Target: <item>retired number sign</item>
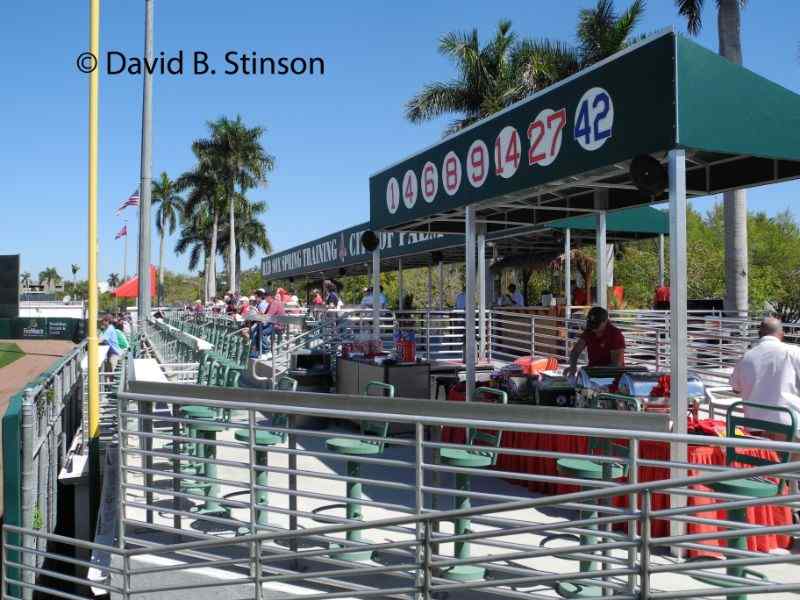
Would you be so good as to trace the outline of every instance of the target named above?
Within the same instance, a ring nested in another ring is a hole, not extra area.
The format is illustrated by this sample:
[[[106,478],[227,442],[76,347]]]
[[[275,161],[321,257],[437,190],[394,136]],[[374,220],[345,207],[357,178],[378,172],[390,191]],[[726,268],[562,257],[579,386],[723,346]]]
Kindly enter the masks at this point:
[[[406,171],[400,183],[394,176],[388,180],[386,191],[386,204],[390,214],[396,214],[401,201],[408,210],[413,209],[420,194],[427,204],[434,203],[439,191],[441,170],[441,184],[447,196],[453,196],[460,190],[464,174],[472,188],[481,188],[492,173],[507,180],[516,174],[525,153],[520,132],[514,127],[509,125],[502,128],[494,141],[493,170],[489,148],[482,139],[475,139],[469,147],[462,166],[462,159],[452,150],[445,155],[440,168],[432,160],[425,163],[419,176],[412,170]],[[602,87],[592,87],[584,93],[575,108],[572,137],[584,151],[594,151],[602,147],[608,139],[612,137],[614,117],[614,105],[611,95]],[[524,133],[527,140],[527,166],[532,167],[547,167],[556,161],[560,153],[568,120],[566,106],[559,109],[546,108],[540,111]]]
[[[574,137],[583,149],[590,151],[598,150],[612,135],[612,128],[614,117],[613,101],[607,91],[599,87],[594,87],[584,93],[576,109],[574,127]]]
[[[425,165],[422,172],[421,179],[422,196],[427,203],[431,203],[433,202],[438,191],[438,170],[435,164],[429,161]]]

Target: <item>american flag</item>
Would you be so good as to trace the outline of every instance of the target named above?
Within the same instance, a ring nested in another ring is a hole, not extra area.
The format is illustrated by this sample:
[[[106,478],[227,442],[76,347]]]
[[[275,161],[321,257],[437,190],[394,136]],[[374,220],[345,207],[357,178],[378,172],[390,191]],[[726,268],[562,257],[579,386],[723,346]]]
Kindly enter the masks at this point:
[[[115,239],[119,239],[125,236],[127,236],[127,225],[124,225],[122,229],[116,234]]]
[[[117,210],[116,213],[118,215],[126,208],[130,206],[138,207],[140,199],[139,190],[137,189],[125,200]]]

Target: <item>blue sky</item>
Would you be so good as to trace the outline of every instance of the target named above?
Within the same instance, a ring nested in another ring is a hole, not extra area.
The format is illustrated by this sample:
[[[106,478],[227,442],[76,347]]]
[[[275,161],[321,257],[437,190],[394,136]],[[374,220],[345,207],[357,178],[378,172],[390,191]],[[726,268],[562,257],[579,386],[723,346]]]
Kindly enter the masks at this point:
[[[164,170],[174,177],[192,166],[191,141],[205,134],[208,119],[240,113],[248,124],[265,126],[264,146],[278,159],[268,187],[251,192],[251,197],[269,203],[266,226],[277,251],[368,219],[368,177],[372,173],[440,139],[443,121],[414,126],[403,119],[403,103],[427,82],[451,78],[452,66],[436,52],[437,40],[446,31],[478,28],[483,39],[490,35],[499,19],[509,18],[520,35],[573,41],[578,10],[595,2],[574,0],[532,0],[502,3],[446,0],[393,2],[367,1],[284,3],[243,0],[156,0],[155,39],[157,53],[203,50],[217,58],[232,49],[274,56],[322,56],[327,64],[324,77],[156,76],[154,87],[154,176]],[[4,83],[0,103],[4,141],[0,149],[4,185],[0,251],[21,252],[23,269],[36,273],[49,265],[68,275],[70,263],[79,263],[85,276],[86,253],[87,77],[77,72],[74,59],[88,47],[88,1],[48,1],[15,2],[6,8],[0,39]],[[101,80],[100,193],[100,278],[122,270],[123,243],[113,238],[124,223],[114,210],[139,184],[141,77],[104,75]],[[800,3],[793,0],[752,0],[742,14],[745,66],[795,91],[800,91],[800,61],[798,55]],[[101,48],[141,56],[143,43],[143,2],[139,0],[108,0],[102,3]],[[750,208],[773,213],[789,208],[798,216],[798,182],[750,191]],[[672,25],[685,31],[671,0],[650,0],[640,32],[650,32]],[[717,50],[715,1],[708,0],[700,43]],[[136,218],[130,210],[129,273],[134,269]],[[186,271],[187,258],[173,254],[171,240],[166,263],[170,269]],[[153,241],[153,262],[157,261],[157,242]],[[706,209],[713,198],[695,204]],[[618,9],[629,3],[617,0]]]

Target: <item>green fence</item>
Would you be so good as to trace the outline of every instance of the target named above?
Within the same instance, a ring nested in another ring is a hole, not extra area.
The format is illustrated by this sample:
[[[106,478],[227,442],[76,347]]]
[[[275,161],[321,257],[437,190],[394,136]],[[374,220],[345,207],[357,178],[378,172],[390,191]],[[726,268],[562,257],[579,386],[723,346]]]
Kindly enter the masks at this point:
[[[77,343],[85,337],[86,323],[84,319],[57,317],[30,317],[26,318],[0,319],[0,339],[15,339],[70,340]]]
[[[60,358],[11,397],[2,421],[3,499],[3,523],[17,526],[38,528],[47,533],[53,533],[57,519],[57,486],[58,472],[64,459],[59,452],[64,434],[66,446],[70,446],[82,420],[83,381],[80,362],[87,352],[85,342]],[[10,319],[19,327],[27,330],[44,328],[45,334],[52,331],[53,336],[35,339],[69,339],[68,334],[78,334],[83,321],[76,319],[49,319],[42,326],[43,319]],[[19,534],[9,533],[8,545],[21,545]],[[17,562],[17,552],[9,550],[8,561]],[[50,329],[51,322],[67,321],[66,328],[59,324]],[[40,478],[33,481],[24,481],[25,477]],[[17,570],[9,567],[10,574],[18,579],[12,572]],[[26,484],[28,491],[27,501],[25,494]],[[35,516],[31,511],[34,506]]]
[[[3,485],[3,523],[22,526],[22,497],[21,490],[22,484],[21,469],[22,447],[22,413],[23,395],[21,392],[12,396],[2,421]],[[8,544],[19,546],[21,542],[19,534],[9,534]],[[9,551],[9,561],[18,562],[18,551]],[[8,576],[18,579],[19,573],[17,568],[9,568]]]

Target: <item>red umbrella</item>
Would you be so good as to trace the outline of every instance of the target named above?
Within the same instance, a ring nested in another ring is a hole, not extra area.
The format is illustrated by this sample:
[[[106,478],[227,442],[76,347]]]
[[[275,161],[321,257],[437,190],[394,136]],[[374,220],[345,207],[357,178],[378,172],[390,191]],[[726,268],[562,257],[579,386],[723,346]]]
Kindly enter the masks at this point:
[[[138,277],[133,277],[118,287],[114,293],[117,298],[138,298],[139,284]],[[150,268],[150,293],[151,297],[155,297],[157,293],[157,271],[155,267],[151,265]]]

